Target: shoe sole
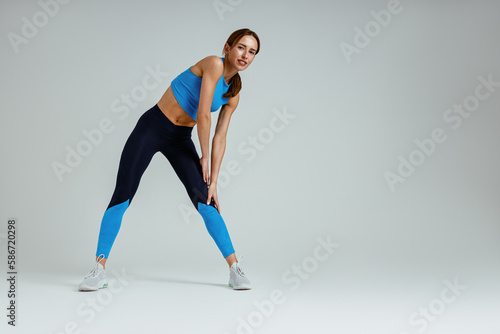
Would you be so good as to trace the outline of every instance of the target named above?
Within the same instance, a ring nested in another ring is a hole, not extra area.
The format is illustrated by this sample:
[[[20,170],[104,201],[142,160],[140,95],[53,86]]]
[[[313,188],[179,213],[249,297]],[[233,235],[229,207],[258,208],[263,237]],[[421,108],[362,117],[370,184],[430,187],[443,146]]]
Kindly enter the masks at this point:
[[[98,291],[100,289],[106,288],[108,287],[108,283],[106,281],[100,288],[94,289],[96,288],[91,288],[87,286],[79,287],[78,290],[81,291]]]
[[[228,283],[229,287],[230,287],[234,290],[250,290],[251,288],[251,287],[246,285],[242,285],[237,287],[234,287],[231,283],[231,282]]]

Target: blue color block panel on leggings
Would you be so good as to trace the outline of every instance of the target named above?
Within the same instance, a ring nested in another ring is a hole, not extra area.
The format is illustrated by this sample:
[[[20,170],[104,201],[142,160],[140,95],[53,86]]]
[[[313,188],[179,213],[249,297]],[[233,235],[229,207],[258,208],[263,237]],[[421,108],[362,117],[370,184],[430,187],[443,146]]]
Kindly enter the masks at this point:
[[[98,248],[96,254],[96,256],[104,255],[105,258],[108,258],[109,254],[121,225],[121,222],[124,214],[129,205],[129,200],[111,207],[107,209],[103,217],[101,224],[99,238]]]
[[[198,210],[204,221],[207,229],[209,233],[213,239],[216,243],[224,258],[234,253],[234,249],[226,226],[224,221],[222,217],[218,211],[215,207],[198,202]]]

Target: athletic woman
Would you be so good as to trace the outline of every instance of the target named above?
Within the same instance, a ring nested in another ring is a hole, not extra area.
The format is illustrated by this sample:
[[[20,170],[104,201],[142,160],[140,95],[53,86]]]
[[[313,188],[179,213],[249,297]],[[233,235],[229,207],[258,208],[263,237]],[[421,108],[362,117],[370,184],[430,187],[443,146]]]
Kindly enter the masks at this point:
[[[223,47],[224,57],[208,56],[186,70],[174,79],[158,103],[141,116],[125,144],[120,160],[115,190],[101,223],[97,247],[95,267],[85,277],[78,287],[79,291],[93,291],[107,287],[105,268],[110,251],[120,228],[123,215],[133,199],[142,176],[155,153],[160,152],[167,158],[184,186],[195,208],[203,218],[207,229],[229,266],[229,286],[238,290],[251,288],[250,283],[238,262],[226,225],[219,211],[220,206],[217,194],[217,183],[220,167],[225,150],[226,136],[231,116],[238,105],[241,80],[238,72],[247,69],[260,49],[260,42],[256,33],[248,29],[241,29],[232,33]],[[209,149],[211,114],[221,108],[212,142],[212,150],[210,155]],[[198,154],[191,138],[192,130],[195,124],[201,149],[201,159]]]

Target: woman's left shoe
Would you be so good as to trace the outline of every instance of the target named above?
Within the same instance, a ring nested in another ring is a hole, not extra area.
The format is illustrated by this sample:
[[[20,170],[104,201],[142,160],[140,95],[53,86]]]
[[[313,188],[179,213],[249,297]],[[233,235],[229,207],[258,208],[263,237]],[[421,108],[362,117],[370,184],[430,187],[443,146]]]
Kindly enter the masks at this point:
[[[251,289],[251,286],[250,282],[244,273],[238,262],[234,262],[230,268],[230,272],[229,285],[231,287],[235,290],[247,290]]]
[[[84,277],[83,281],[79,284],[78,289],[80,291],[96,291],[100,289],[108,287],[108,283],[105,275],[105,271],[103,265],[99,262],[101,262],[102,258],[98,261],[96,261],[94,268]]]

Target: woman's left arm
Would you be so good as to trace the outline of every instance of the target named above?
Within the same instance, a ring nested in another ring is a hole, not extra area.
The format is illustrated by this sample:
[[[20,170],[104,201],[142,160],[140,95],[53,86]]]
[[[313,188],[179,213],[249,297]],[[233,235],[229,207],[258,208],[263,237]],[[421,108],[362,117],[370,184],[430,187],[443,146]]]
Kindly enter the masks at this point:
[[[229,99],[228,103],[223,106],[220,112],[215,130],[215,132],[212,143],[211,162],[211,169],[207,203],[208,205],[212,197],[219,212],[219,205],[217,195],[217,184],[221,163],[225,152],[226,142],[226,137],[231,117],[237,106],[239,101],[239,92],[237,95]]]

